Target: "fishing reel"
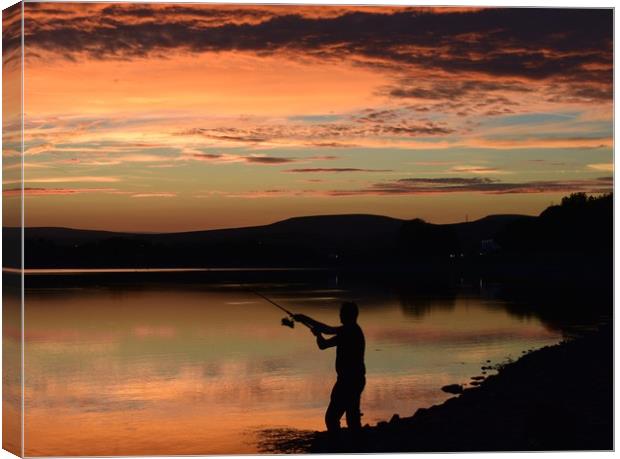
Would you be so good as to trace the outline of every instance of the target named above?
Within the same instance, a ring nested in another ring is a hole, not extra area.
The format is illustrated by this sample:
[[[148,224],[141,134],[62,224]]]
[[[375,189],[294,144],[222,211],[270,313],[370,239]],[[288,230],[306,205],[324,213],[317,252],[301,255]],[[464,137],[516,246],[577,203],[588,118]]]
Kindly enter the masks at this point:
[[[289,318],[288,317],[284,317],[281,321],[281,325],[284,326],[292,328],[294,328],[295,324],[295,322]]]

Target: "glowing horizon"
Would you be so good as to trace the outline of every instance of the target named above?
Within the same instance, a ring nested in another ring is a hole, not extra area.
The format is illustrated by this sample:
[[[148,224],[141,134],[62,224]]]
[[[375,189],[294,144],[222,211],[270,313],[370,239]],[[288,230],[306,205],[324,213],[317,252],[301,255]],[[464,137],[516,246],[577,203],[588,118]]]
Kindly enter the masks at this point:
[[[612,67],[612,10],[353,7],[184,4],[29,3],[25,5],[25,226],[56,226],[122,231],[181,231],[259,225],[302,215],[366,213],[443,223],[475,219],[497,213],[536,214],[570,192],[606,193],[613,188]],[[10,200],[17,189],[5,177],[4,194]],[[5,51],[4,66],[11,66],[10,48]],[[8,143],[3,155],[16,154]]]

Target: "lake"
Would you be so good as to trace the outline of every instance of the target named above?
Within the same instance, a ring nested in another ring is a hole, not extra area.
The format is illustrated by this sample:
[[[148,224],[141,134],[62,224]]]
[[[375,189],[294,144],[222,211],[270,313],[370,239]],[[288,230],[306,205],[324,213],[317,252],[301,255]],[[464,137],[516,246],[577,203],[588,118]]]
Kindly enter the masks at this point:
[[[335,378],[335,349],[319,351],[309,330],[299,324],[293,329],[279,325],[284,313],[249,290],[257,290],[287,308],[336,325],[341,301],[355,300],[360,306],[359,322],[366,336],[367,385],[362,398],[363,424],[387,420],[395,413],[406,416],[451,397],[439,389],[447,384],[472,382],[470,378],[482,374],[481,368],[518,358],[525,351],[560,342],[563,331],[544,322],[530,311],[541,305],[515,305],[498,293],[502,286],[476,281],[442,289],[419,289],[412,285],[401,287],[365,281],[343,284],[334,278],[319,282],[176,284],[139,283],[123,285],[80,285],[63,288],[31,288],[26,291],[25,336],[25,451],[28,456],[255,453],[263,430],[277,428],[324,430],[323,416]]]

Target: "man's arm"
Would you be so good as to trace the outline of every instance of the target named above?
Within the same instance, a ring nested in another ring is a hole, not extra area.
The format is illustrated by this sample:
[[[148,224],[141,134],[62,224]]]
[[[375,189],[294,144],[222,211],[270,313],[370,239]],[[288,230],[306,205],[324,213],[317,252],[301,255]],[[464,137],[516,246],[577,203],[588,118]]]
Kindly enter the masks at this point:
[[[312,329],[317,331],[317,332],[326,334],[333,335],[337,334],[340,327],[333,327],[317,321],[305,315],[301,314],[294,314],[293,317],[294,320],[302,323],[308,326]]]
[[[319,349],[323,350],[328,348],[331,347],[337,346],[338,342],[338,337],[337,335],[327,339],[324,338],[321,333],[315,330],[312,331],[315,335],[317,339],[317,344],[319,348]]]

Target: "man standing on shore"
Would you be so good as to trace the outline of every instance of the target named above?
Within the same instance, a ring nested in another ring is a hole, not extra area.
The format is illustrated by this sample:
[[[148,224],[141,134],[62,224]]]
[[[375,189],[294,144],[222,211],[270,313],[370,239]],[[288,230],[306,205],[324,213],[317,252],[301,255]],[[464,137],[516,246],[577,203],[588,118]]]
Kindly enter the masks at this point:
[[[360,397],[365,385],[365,366],[364,362],[365,340],[362,330],[357,323],[358,307],[354,302],[346,302],[341,304],[340,315],[341,326],[337,327],[329,326],[302,314],[294,314],[293,319],[308,326],[316,337],[318,347],[322,350],[336,346],[336,364],[337,380],[331,392],[331,399],[325,415],[325,421],[328,432],[333,433],[338,432],[340,428],[340,418],[346,413],[347,426],[349,430],[357,432],[361,429]],[[323,337],[323,334],[332,336],[328,338]]]

